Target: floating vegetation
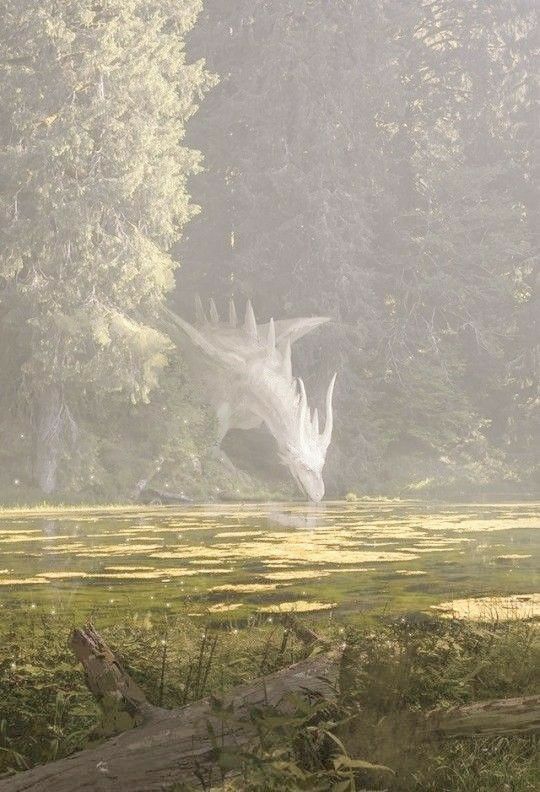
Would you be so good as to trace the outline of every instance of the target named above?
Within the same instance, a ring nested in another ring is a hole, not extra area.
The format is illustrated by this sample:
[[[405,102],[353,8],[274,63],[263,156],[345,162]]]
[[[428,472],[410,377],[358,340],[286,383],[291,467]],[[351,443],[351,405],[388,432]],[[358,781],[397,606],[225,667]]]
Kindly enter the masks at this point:
[[[317,579],[321,577],[328,576],[331,572],[323,570],[307,570],[290,570],[279,572],[264,573],[264,577],[271,580],[280,581],[291,581],[298,580]]]
[[[297,612],[301,612],[320,611],[333,609],[337,607],[337,603],[326,603],[314,601],[300,600],[285,602],[279,604],[266,606],[259,609],[260,613],[274,613]]]
[[[161,608],[167,591],[185,591],[187,596],[175,604],[178,609],[203,610],[201,602],[194,606],[193,598],[230,593],[232,599],[243,597],[245,610],[253,612],[270,604],[264,601],[266,591],[274,605],[287,598],[301,602],[320,600],[323,604],[334,603],[353,617],[360,607],[363,614],[420,611],[440,602],[448,604],[457,590],[461,599],[478,597],[487,591],[503,596],[515,591],[526,593],[535,586],[531,572],[537,550],[534,545],[540,520],[531,504],[506,506],[472,505],[429,507],[418,502],[380,501],[371,499],[350,503],[324,503],[314,507],[301,503],[280,505],[184,507],[180,510],[152,508],[92,512],[67,511],[45,520],[38,512],[30,516],[17,512],[16,520],[4,516],[0,525],[0,552],[2,599],[8,607],[42,598],[50,609],[50,598],[69,597],[88,613],[111,600],[119,602],[121,594],[110,595],[109,590],[127,593],[121,600],[121,609],[143,612],[151,598]]]
[[[540,617],[540,593],[532,594],[516,594],[507,596],[477,597],[458,599],[431,606],[433,610],[438,611],[442,617],[464,620],[488,622],[507,621],[518,619],[528,619]]]
[[[226,584],[210,587],[209,592],[228,592],[249,593],[253,593],[271,590],[275,590],[279,587],[277,583],[268,583],[264,584],[260,583],[254,583],[250,584]]]
[[[51,571],[45,572],[37,573],[36,577],[41,578],[41,577],[45,578],[49,580],[59,579],[63,579],[82,578],[88,577],[88,573],[81,571]]]
[[[86,557],[90,558],[95,557],[113,555],[128,555],[144,553],[155,550],[157,550],[163,545],[147,545],[143,544],[139,545],[126,543],[121,545],[108,545],[98,546],[83,552],[78,552],[74,555],[78,557]]]
[[[237,538],[250,537],[262,535],[261,531],[235,531],[230,532],[224,532],[216,533],[214,538]]]
[[[208,607],[208,611],[215,613],[227,612],[236,610],[243,607],[243,603],[218,603]]]
[[[167,560],[179,559],[180,560],[197,557],[205,559],[219,559],[226,555],[226,550],[230,549],[203,547],[193,547],[187,546],[174,551],[151,552],[150,558],[157,558]]]
[[[189,568],[184,570],[180,570],[176,568],[162,570],[162,572],[170,576],[179,575],[181,574],[186,576],[205,575],[228,574],[234,571],[232,567],[213,567],[211,568]]]
[[[423,576],[427,575],[427,572],[422,570],[413,570],[402,569],[398,570],[394,570],[394,574],[413,577],[414,576]]]
[[[498,562],[505,562],[531,558],[531,554],[521,554],[515,553],[513,554],[501,555],[497,556],[495,560]]]
[[[45,541],[49,541],[57,539],[61,539],[72,538],[68,536],[60,536],[56,537],[53,535],[15,535],[13,534],[7,537],[0,538],[0,544],[38,543]]]
[[[418,557],[412,553],[400,551],[384,551],[344,550],[328,546],[325,542],[305,541],[299,541],[293,536],[287,541],[272,543],[245,543],[228,549],[230,556],[234,558],[259,558],[263,561],[277,558],[281,561],[303,561],[308,558],[313,563],[330,563],[343,565],[347,564],[413,560]]]
[[[101,573],[91,573],[89,576],[96,579],[113,580],[135,580],[158,579],[163,577],[164,573],[159,571],[133,571],[135,572]]]

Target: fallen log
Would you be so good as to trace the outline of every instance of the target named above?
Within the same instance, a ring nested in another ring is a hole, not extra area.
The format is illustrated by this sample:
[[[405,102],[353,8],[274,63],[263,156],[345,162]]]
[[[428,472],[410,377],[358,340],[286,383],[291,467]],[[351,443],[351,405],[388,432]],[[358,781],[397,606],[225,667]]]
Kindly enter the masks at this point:
[[[168,710],[150,705],[143,693],[93,627],[74,631],[71,641],[73,651],[84,667],[88,686],[103,708],[105,729],[127,730],[95,747],[84,750],[70,757],[37,767],[0,781],[0,792],[158,792],[164,792],[176,784],[207,789],[222,781],[223,775],[219,761],[220,752],[240,752],[255,742],[257,727],[253,714],[258,710],[270,707],[283,714],[293,713],[300,699],[333,701],[337,698],[344,647],[330,647],[325,640],[290,616],[283,621],[306,645],[318,647],[320,651],[293,665],[248,684],[237,687],[220,700],[210,697],[174,710]],[[478,735],[536,734],[540,729],[540,695],[483,702],[429,711],[410,722],[418,738],[448,738]]]
[[[237,687],[219,701],[213,696],[171,711],[152,706],[92,626],[73,633],[71,647],[85,669],[88,686],[101,703],[107,718],[112,710],[114,721],[121,727],[127,715],[126,726],[137,725],[95,747],[78,752],[70,757],[31,769],[0,782],[0,792],[143,792],[163,792],[176,784],[191,785],[205,789],[223,781],[218,760],[220,751],[237,751],[249,746],[257,736],[257,725],[252,716],[254,711],[270,707],[283,714],[294,713],[299,697],[307,701],[334,700],[337,695],[341,648],[310,655],[307,659],[248,684]]]
[[[501,735],[532,734],[540,732],[540,696],[526,696],[508,699],[492,700],[443,709],[439,708],[427,713],[425,720],[425,729],[429,733],[445,737],[464,737],[473,735]]]

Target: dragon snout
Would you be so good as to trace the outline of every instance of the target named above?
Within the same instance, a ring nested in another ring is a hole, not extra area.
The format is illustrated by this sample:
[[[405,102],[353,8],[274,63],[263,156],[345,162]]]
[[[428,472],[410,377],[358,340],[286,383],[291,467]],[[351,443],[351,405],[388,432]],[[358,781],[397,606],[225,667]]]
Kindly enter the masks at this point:
[[[321,501],[325,493],[325,489],[324,482],[320,473],[301,467],[291,467],[291,472],[299,488],[311,501],[316,502]]]

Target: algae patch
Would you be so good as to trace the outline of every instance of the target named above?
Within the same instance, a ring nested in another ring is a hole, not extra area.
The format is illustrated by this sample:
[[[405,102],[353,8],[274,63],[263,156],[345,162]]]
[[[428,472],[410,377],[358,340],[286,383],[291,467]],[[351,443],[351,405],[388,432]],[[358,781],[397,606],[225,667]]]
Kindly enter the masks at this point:
[[[432,606],[430,607],[439,613],[444,618],[485,622],[508,621],[519,619],[530,619],[540,617],[540,593],[532,594],[517,594],[505,596],[477,597],[458,599]]]

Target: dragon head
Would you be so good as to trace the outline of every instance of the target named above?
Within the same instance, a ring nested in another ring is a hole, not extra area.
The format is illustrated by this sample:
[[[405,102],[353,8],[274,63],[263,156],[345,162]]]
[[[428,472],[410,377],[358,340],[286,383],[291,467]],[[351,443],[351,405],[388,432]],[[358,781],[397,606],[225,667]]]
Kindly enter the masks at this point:
[[[319,426],[318,410],[310,411],[307,400],[304,384],[301,378],[297,380],[294,409],[294,417],[296,421],[296,426],[283,443],[277,442],[281,447],[280,456],[283,463],[287,466],[300,489],[313,501],[318,502],[324,497],[325,489],[322,473],[332,433],[333,421],[332,399],[336,376],[334,375],[327,390],[326,399],[326,418],[324,430],[320,433]]]

